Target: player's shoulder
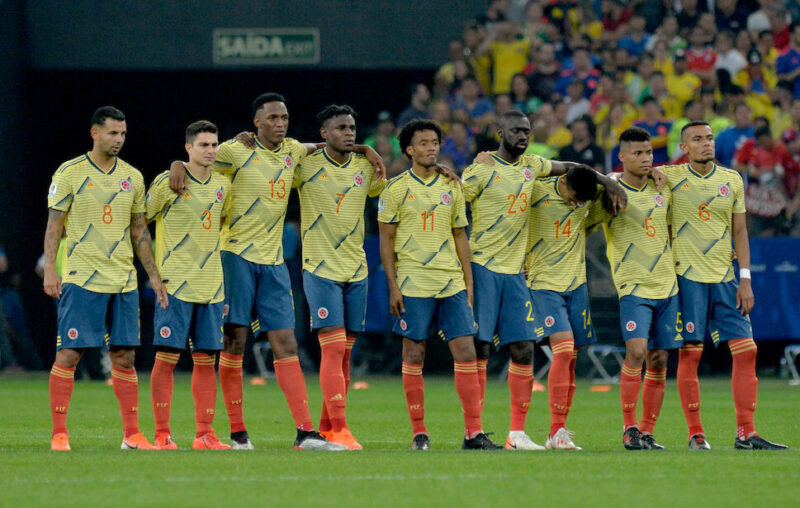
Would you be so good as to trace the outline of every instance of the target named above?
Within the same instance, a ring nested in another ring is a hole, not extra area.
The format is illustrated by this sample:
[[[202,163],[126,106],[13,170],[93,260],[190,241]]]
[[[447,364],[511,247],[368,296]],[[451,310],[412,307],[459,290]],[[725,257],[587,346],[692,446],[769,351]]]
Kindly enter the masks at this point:
[[[117,164],[116,171],[119,171],[122,175],[130,177],[140,180],[143,182],[144,180],[142,173],[136,168],[132,165],[123,159],[117,158]]]
[[[221,187],[225,188],[230,187],[230,179],[224,175],[213,171],[212,170],[209,183],[216,188],[217,187]],[[167,176],[169,174],[167,171]],[[167,183],[168,185],[168,178]]]
[[[388,180],[383,192],[393,192],[397,190],[406,186],[408,178],[408,170],[407,170]]]
[[[169,186],[169,177],[170,173],[168,169],[155,177],[153,181],[152,186],[154,188],[165,185]]]
[[[56,173],[61,174],[66,174],[90,164],[86,153],[79,156],[64,162],[57,169]]]
[[[304,144],[294,138],[286,137],[281,143],[278,153],[293,153],[299,151],[305,151],[306,149]]]
[[[351,155],[351,165],[359,167],[372,166],[372,165],[367,158],[365,154],[352,152]]]
[[[736,170],[719,165],[716,165],[716,170],[720,172],[720,174],[728,178],[735,177],[741,178],[741,174]]]

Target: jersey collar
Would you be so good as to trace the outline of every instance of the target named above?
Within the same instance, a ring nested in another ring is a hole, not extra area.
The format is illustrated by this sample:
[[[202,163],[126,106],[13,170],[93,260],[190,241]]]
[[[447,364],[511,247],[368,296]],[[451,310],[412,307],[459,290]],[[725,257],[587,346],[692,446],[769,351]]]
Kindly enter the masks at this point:
[[[86,157],[89,162],[93,166],[100,172],[105,175],[109,175],[114,172],[117,166],[118,160],[119,159],[115,157],[114,164],[111,169],[107,172],[105,171],[96,164],[91,158],[90,153],[87,153]]]
[[[206,184],[211,180],[211,172],[210,172],[208,177],[205,181],[201,181],[192,174],[190,170],[189,171],[188,167],[185,168],[187,176],[193,181],[201,185],[205,185]]]
[[[645,183],[641,188],[637,188],[631,185],[626,183],[620,178],[617,182],[626,189],[627,189],[633,192],[641,192],[645,190],[646,189],[649,182],[647,180]]]
[[[705,175],[701,175],[692,169],[691,165],[687,163],[687,167],[690,172],[697,177],[701,179],[707,179],[709,178],[715,173],[717,165],[715,163],[712,168],[712,169],[709,173]]]
[[[507,161],[503,159],[496,154],[496,152],[492,152],[491,155],[494,160],[502,165],[507,166],[514,166],[519,165],[519,159],[517,162],[513,163]]]
[[[348,158],[346,162],[342,164],[339,163],[329,156],[325,147],[322,151],[324,156],[329,162],[337,167],[343,168],[348,166],[352,160],[352,153],[350,153]]]
[[[435,184],[438,179],[440,175],[437,171],[434,177],[428,182],[427,183],[421,179],[416,175],[414,173],[412,169],[409,169],[408,172],[409,175],[420,184],[424,186],[431,186]]]
[[[278,145],[276,149],[272,150],[267,148],[261,144],[256,135],[254,138],[255,143],[257,147],[263,150],[274,153],[278,153],[279,152],[281,148],[281,144]]]

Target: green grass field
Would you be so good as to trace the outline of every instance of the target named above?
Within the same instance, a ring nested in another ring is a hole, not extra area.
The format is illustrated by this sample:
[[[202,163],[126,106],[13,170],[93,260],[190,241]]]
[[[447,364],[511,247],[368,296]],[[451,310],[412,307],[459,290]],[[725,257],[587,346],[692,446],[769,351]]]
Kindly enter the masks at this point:
[[[194,433],[189,376],[177,375],[172,420],[173,437],[182,449],[175,452],[120,452],[121,429],[116,400],[110,387],[96,382],[77,382],[69,414],[72,453],[54,453],[49,450],[50,421],[46,374],[25,377],[0,375],[0,506],[75,505],[221,506],[237,503],[293,506],[360,505],[424,506],[529,505],[596,506],[646,505],[669,506],[797,506],[800,488],[800,389],[774,379],[761,380],[756,425],[763,436],[795,447],[787,452],[734,451],[735,420],[728,378],[701,379],[703,420],[712,452],[689,452],[674,379],[669,381],[663,411],[655,432],[659,441],[669,449],[665,452],[629,452],[622,449],[618,386],[605,393],[590,392],[588,382],[580,382],[568,426],[576,432],[576,442],[585,449],[580,452],[461,452],[462,426],[460,409],[451,378],[429,376],[426,380],[426,418],[433,448],[430,453],[409,452],[410,430],[400,378],[367,378],[369,390],[351,390],[347,406],[350,428],[365,448],[364,452],[324,453],[292,451],[294,431],[288,408],[276,383],[245,387],[245,416],[256,452],[202,452],[190,450]],[[508,387],[489,379],[483,427],[502,443],[508,430]],[[527,431],[541,445],[549,422],[546,393],[534,393]],[[143,375],[140,388],[141,428],[151,438],[154,431],[147,378]],[[317,377],[308,376],[313,418],[318,418],[320,394]],[[219,393],[216,427],[220,437],[227,437],[228,425]]]

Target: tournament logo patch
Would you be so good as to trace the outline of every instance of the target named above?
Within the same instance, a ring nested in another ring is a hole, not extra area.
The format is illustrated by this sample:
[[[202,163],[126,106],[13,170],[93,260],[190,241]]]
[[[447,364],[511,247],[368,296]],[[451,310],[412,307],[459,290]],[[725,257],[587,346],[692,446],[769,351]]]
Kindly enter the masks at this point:
[[[630,332],[632,332],[637,329],[637,324],[633,321],[631,320],[626,323],[626,330]]]
[[[406,331],[408,327],[407,323],[406,322],[404,319],[400,319],[399,323],[401,330]]]
[[[125,180],[120,180],[120,189],[124,192],[130,192],[132,187],[131,183],[129,179],[123,179]]]
[[[318,317],[321,319],[325,319],[327,318],[329,314],[328,309],[324,307],[320,307],[317,312]]]
[[[686,331],[689,333],[694,333],[695,329],[695,324],[692,322],[690,321],[686,323]]]
[[[169,338],[171,335],[171,329],[165,326],[160,329],[160,334],[162,338]]]
[[[533,178],[533,174],[532,170],[528,167],[525,167],[522,172],[523,176],[527,182]]]
[[[70,328],[67,334],[70,339],[73,340],[77,339],[79,335],[78,330],[75,328]]]
[[[364,177],[363,173],[359,173],[354,175],[353,179],[354,185],[358,187],[362,187],[364,184]]]
[[[380,212],[384,212],[385,208],[385,201],[383,197],[380,197],[378,203],[378,211]]]
[[[287,168],[292,168],[293,164],[293,160],[291,156],[292,155],[286,155],[284,159],[284,163]]]
[[[730,193],[730,188],[728,184],[722,184],[721,186],[720,184],[718,191],[720,196],[723,197],[728,197]]]
[[[555,320],[553,316],[547,316],[545,319],[545,326],[547,327],[551,327],[555,324]]]
[[[56,195],[57,191],[57,185],[56,183],[52,183],[50,187],[48,192],[48,196],[50,197],[54,197]]]
[[[217,202],[222,202],[224,199],[224,193],[223,188],[220,188],[216,190],[215,197]]]
[[[656,207],[662,207],[665,205],[665,201],[663,195],[659,193],[660,194],[658,194],[654,196],[654,200]]]
[[[450,191],[446,192],[443,192],[440,197],[441,199],[442,204],[446,205],[450,205],[452,202],[452,196],[450,192]]]
[[[151,194],[149,191],[146,195],[146,199],[145,203],[148,204],[149,204],[152,198]]]

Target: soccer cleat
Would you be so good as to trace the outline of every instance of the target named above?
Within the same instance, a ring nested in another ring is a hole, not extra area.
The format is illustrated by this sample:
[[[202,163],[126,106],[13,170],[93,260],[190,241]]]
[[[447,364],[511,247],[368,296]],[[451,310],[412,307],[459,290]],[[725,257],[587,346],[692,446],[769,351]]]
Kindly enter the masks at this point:
[[[428,451],[430,442],[428,434],[421,433],[414,435],[412,443],[411,450],[415,450]]]
[[[623,436],[623,444],[626,450],[640,450],[644,449],[642,441],[642,435],[637,427],[631,427],[624,431]]]
[[[357,441],[348,428],[344,427],[340,432],[331,432],[326,436],[321,436],[328,441],[345,446],[349,450],[363,450],[363,447]]]
[[[462,449],[467,450],[503,450],[504,448],[492,442],[486,434],[481,432],[471,439],[465,438],[462,445]]]
[[[250,440],[247,431],[239,431],[241,432],[231,433],[231,449],[236,450],[254,450],[254,446]]]
[[[581,450],[582,448],[576,445],[573,440],[574,432],[561,427],[553,436],[548,436],[545,446],[546,449],[564,450]]]
[[[643,447],[643,449],[648,450],[665,450],[665,447],[657,443],[654,439],[653,435],[649,434],[641,434],[641,440]]]
[[[790,447],[782,444],[773,443],[761,437],[756,434],[746,439],[738,438],[735,441],[734,448],[740,450],[786,450]]]
[[[331,430],[323,431],[318,431],[320,435],[324,438],[329,441],[331,441],[332,436],[333,437],[334,432],[331,428]]]
[[[51,450],[58,451],[70,451],[69,438],[67,433],[59,433],[52,436],[51,443]]]
[[[142,432],[138,433],[124,438],[120,448],[123,450],[158,450],[158,447],[151,445]]]
[[[532,441],[528,435],[522,432],[521,435],[517,435],[513,438],[510,434],[507,438],[505,445],[505,450],[519,450],[534,451],[545,450],[545,447],[539,445]]]
[[[691,435],[688,446],[690,450],[711,450],[711,446],[702,434],[696,434],[692,436]]]
[[[171,435],[167,433],[156,433],[153,445],[160,450],[174,450],[179,449],[177,445],[172,439]]]
[[[298,429],[296,439],[293,446],[295,450],[308,450],[331,451],[343,451],[348,449],[348,447],[341,444],[330,442],[327,440],[316,431],[305,431]]]
[[[216,435],[212,431],[194,439],[192,448],[196,450],[200,449],[217,450],[227,450],[232,449],[233,446],[222,443]]]

